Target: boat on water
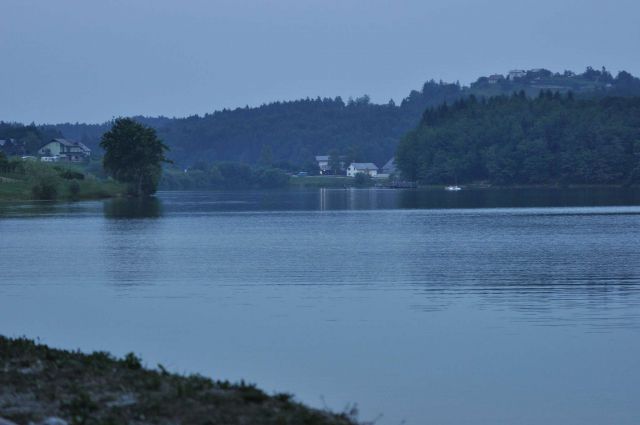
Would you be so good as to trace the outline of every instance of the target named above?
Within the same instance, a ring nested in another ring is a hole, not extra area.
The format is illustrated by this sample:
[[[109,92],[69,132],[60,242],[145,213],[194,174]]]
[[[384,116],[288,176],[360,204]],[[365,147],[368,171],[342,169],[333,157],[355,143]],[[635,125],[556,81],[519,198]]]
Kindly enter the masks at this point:
[[[452,185],[454,186],[447,186],[446,185],[445,190],[450,191],[459,191],[463,189],[461,187],[457,185]]]

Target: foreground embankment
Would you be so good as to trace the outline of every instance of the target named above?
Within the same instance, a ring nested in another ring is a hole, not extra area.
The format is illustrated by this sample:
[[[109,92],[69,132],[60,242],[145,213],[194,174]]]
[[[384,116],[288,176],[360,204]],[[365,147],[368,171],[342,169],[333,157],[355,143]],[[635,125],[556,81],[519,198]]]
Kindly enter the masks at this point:
[[[157,370],[145,368],[134,354],[129,354],[120,360],[103,351],[86,354],[50,348],[27,339],[12,339],[0,336],[0,425],[5,420],[19,425],[32,423],[39,424],[176,424],[308,424],[347,425],[356,423],[352,414],[340,414],[312,409],[294,401],[289,394],[269,395],[254,386],[243,382],[232,384],[226,381],[216,381],[197,375],[184,376],[168,372],[159,364]]]

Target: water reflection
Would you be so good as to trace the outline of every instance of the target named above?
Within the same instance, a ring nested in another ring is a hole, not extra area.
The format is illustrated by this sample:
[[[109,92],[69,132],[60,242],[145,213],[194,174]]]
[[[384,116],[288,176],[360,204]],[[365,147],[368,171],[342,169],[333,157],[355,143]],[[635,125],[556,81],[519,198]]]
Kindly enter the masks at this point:
[[[459,191],[330,189],[262,192],[165,192],[150,200],[120,200],[58,204],[23,203],[4,207],[0,224],[0,321],[4,333],[42,337],[54,345],[135,352],[176,369],[200,372],[234,380],[250,377],[271,391],[292,391],[305,401],[318,402],[317,394],[334,394],[333,407],[356,400],[362,405],[365,419],[384,411],[387,425],[396,424],[408,417],[411,423],[472,423],[480,416],[485,423],[539,423],[637,423],[640,339],[640,211],[636,189],[552,190]],[[511,406],[514,413],[492,421],[495,411]],[[627,420],[612,419],[611,412],[620,412]]]
[[[155,198],[143,198],[139,199],[114,199],[104,203],[104,216],[108,219],[103,222],[103,241],[100,245],[101,249],[99,260],[103,263],[107,282],[112,286],[125,289],[144,286],[150,286],[158,281],[159,266],[163,263],[163,244],[160,240],[162,236],[162,222],[156,219],[162,216],[162,204],[160,200]]]
[[[129,219],[152,218],[158,218],[162,216],[162,201],[155,197],[145,197],[143,198],[115,198],[104,202],[104,217],[111,219]]]
[[[72,257],[83,240],[83,258],[90,264],[103,264],[102,273],[88,267],[84,275],[117,287],[136,288],[190,282],[194,285],[229,285],[234,287],[319,286],[407,290],[416,294],[410,308],[428,311],[444,311],[464,298],[483,309],[511,309],[527,319],[559,323],[557,313],[581,312],[571,320],[604,323],[602,316],[639,323],[634,313],[640,306],[640,247],[639,206],[614,207],[619,204],[638,205],[638,189],[603,188],[589,189],[466,190],[455,193],[432,190],[334,189],[250,192],[163,192],[157,198],[129,199],[73,203],[24,203],[3,205],[3,218],[29,218],[29,224],[0,220],[6,264],[21,265],[14,281],[33,282],[30,270],[67,280],[64,258]],[[51,244],[69,247],[48,254],[53,263],[28,264],[21,259],[34,256],[45,237],[51,237]],[[40,235],[34,240],[19,229],[24,228]],[[593,208],[602,204],[615,206]]]
[[[167,212],[202,213],[216,211],[232,212],[237,211],[327,211],[350,210],[407,209],[470,209],[483,208],[584,207],[626,205],[640,205],[640,188],[629,188],[609,187],[607,188],[587,188],[467,189],[460,192],[448,192],[438,189],[403,190],[383,189],[330,188],[301,190],[247,191],[225,192],[167,192],[161,193]]]

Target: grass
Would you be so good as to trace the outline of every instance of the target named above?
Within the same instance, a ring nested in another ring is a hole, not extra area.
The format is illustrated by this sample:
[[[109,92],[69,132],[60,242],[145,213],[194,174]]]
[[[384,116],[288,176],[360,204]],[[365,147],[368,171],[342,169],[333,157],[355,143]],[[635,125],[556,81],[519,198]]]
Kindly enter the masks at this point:
[[[12,339],[0,336],[0,416],[20,424],[35,423],[53,415],[62,418],[72,425],[92,425],[134,423],[138,424],[229,425],[239,424],[266,425],[356,425],[355,411],[338,414],[323,410],[312,409],[294,401],[291,395],[284,393],[269,395],[252,384],[213,380],[197,375],[182,375],[171,373],[160,365],[155,369],[145,368],[141,359],[131,353],[123,358],[116,358],[105,352],[84,353],[50,348],[24,338]]]
[[[125,193],[126,189],[123,185],[114,181],[106,180],[88,179],[86,180],[54,181],[53,184],[56,189],[56,200],[78,200],[101,199],[119,196]],[[10,181],[4,181],[0,182],[0,201],[42,200],[43,198],[34,195],[32,190],[34,183],[26,179]],[[78,185],[78,193],[72,193],[70,187],[72,181],[76,181]]]
[[[126,186],[108,179],[99,179],[88,173],[84,173],[82,168],[74,165],[47,164],[35,162],[25,162],[22,166],[20,172],[0,175],[0,201],[43,200],[76,200],[99,199],[120,196],[126,192]],[[76,173],[76,179],[71,173]]]
[[[0,200],[26,200],[31,199],[31,185],[27,181],[21,180],[15,180],[10,182],[3,180],[0,184]]]
[[[355,179],[351,177],[341,176],[306,176],[304,177],[292,177],[290,180],[290,186],[295,187],[311,187],[328,188],[347,187],[351,187],[355,185]]]

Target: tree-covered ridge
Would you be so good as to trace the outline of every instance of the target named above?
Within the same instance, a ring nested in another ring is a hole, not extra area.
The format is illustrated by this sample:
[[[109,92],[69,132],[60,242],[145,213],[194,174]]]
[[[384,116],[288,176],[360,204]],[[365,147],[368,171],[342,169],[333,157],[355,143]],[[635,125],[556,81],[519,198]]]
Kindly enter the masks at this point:
[[[16,145],[21,147],[20,154],[28,154],[35,153],[45,142],[57,137],[61,137],[61,133],[54,127],[39,127],[34,124],[26,125],[15,123],[0,121],[0,140],[11,140],[15,141]]]
[[[406,178],[426,183],[443,184],[487,181],[496,184],[626,184],[640,181],[640,97],[631,98],[613,97],[586,99],[576,99],[571,92],[565,95],[545,91],[533,100],[523,93],[477,100],[474,96],[426,110],[418,127],[412,131],[401,141],[397,151],[397,164]]]
[[[564,92],[573,91],[577,96],[640,95],[640,80],[623,71],[614,77],[607,71],[588,68],[583,74],[553,73],[547,70],[528,71],[521,77],[493,82],[483,76],[469,87],[454,83],[427,81],[420,90],[414,90],[398,105],[391,101],[384,104],[371,103],[367,96],[345,101],[340,98],[320,98],[271,103],[253,108],[246,107],[183,118],[149,117],[135,117],[136,121],[155,128],[159,137],[171,148],[171,157],[179,166],[190,167],[197,162],[234,161],[255,164],[259,162],[261,153],[267,147],[271,152],[274,163],[287,162],[304,167],[313,161],[315,155],[326,155],[332,151],[356,161],[384,164],[393,155],[401,137],[417,125],[425,109],[472,95],[479,98],[507,94],[522,90],[531,96],[537,95],[541,88]],[[98,143],[102,134],[109,129],[110,124],[80,124],[76,123],[42,127],[60,132],[66,137],[83,142],[99,154]]]

